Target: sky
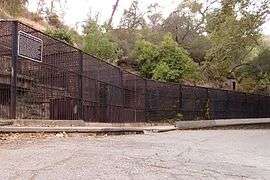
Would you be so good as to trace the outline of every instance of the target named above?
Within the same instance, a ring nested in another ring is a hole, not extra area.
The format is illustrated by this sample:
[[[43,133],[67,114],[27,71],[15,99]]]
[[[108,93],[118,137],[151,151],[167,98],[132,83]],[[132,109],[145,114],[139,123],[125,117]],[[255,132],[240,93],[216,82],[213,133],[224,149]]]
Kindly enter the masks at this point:
[[[63,19],[65,24],[75,28],[80,26],[82,24],[81,22],[85,21],[90,14],[93,18],[99,12],[99,22],[102,23],[110,18],[112,12],[112,8],[116,0],[60,0],[67,5],[61,7],[64,11],[63,15]],[[170,12],[174,10],[181,1],[182,0],[139,0],[139,5],[142,10],[144,10],[151,4],[156,2],[160,4],[162,13],[163,13],[164,17],[168,16]],[[125,9],[129,8],[130,4],[131,4],[132,0],[120,0],[118,8],[113,21],[113,25],[117,26]],[[267,21],[263,27],[263,33],[270,36],[270,17]],[[29,0],[29,4],[28,7],[30,11],[36,11],[37,5],[37,0]],[[47,0],[48,2],[51,0]]]

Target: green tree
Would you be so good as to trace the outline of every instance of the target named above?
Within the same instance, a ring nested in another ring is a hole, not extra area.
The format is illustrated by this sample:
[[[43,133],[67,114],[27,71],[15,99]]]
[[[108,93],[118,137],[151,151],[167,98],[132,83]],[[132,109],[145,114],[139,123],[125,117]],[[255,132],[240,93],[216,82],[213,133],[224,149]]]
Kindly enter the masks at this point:
[[[194,61],[200,64],[205,61],[205,57],[206,51],[210,48],[209,43],[209,39],[206,35],[206,31],[205,27],[207,14],[211,12],[217,0],[197,1],[199,0],[183,0],[178,6],[175,11],[174,11],[167,17],[163,23],[163,31],[170,32],[173,36],[176,42],[186,49],[190,54]]]
[[[139,64],[139,70],[141,75],[147,78],[152,78],[154,73],[153,72],[157,65],[159,61],[158,57],[159,55],[159,47],[143,39],[136,41],[136,43],[133,51],[134,57],[138,62]]]
[[[142,38],[154,44],[159,44],[162,40],[162,36],[165,34],[161,31],[162,15],[159,10],[159,4],[152,4],[148,7],[146,11],[141,10],[138,5],[138,1],[133,1],[130,7],[124,11],[124,13],[121,19],[120,25],[118,29],[111,30],[114,39],[120,46],[123,51],[124,58],[132,61],[132,51],[134,47],[137,40]]]
[[[139,40],[136,44],[134,51],[134,55],[139,62],[139,70],[142,75],[148,78],[152,78],[157,80],[171,82],[179,82],[183,80],[197,80],[198,77],[197,74],[198,69],[196,64],[192,60],[189,56],[186,50],[179,46],[173,39],[171,35],[165,35],[162,43],[158,46],[144,40]]]
[[[265,73],[270,73],[270,47],[264,47],[266,48],[262,48],[259,53],[258,56],[256,56],[252,62],[252,64],[253,64],[260,67],[261,70]]]
[[[108,61],[109,62],[116,62],[118,58],[121,54],[121,50],[119,49],[118,44],[113,41],[111,36],[109,32],[106,32],[106,29],[102,26],[98,25],[95,21],[90,20],[87,24],[84,29],[83,44],[83,50],[98,57]]]
[[[240,89],[245,91],[252,92],[257,92],[259,91],[264,93],[270,90],[266,88],[270,86],[269,79],[270,81],[270,60],[269,62],[270,56],[270,51],[269,47],[264,47],[256,51],[257,54],[248,62],[244,64],[240,64],[236,66],[231,70],[237,79],[238,80]]]
[[[46,31],[47,34],[53,37],[63,41],[72,45],[74,45],[74,39],[71,31],[66,28],[48,28]]]
[[[264,22],[266,16],[269,12],[269,0],[259,2],[255,2],[252,0],[223,0],[219,3],[220,8],[216,9],[214,13],[208,14],[207,23],[207,30],[210,38],[211,46],[207,53],[206,57],[207,61],[204,66],[205,70],[205,74],[210,80],[215,82],[221,85],[225,81],[226,77],[230,75],[231,69],[240,64],[245,64],[249,58],[254,49],[254,48],[258,47],[261,36],[261,30],[260,28]]]

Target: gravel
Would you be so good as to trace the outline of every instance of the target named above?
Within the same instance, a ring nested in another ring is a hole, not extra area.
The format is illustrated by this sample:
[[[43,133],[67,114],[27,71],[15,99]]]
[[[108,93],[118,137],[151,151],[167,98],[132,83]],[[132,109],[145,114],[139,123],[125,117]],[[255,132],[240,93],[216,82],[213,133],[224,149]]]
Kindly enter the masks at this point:
[[[77,179],[270,179],[270,129],[251,129],[249,130],[208,130],[186,131],[174,131],[166,133],[138,135],[116,136],[80,136],[70,137],[66,135],[51,136],[39,138],[13,138],[13,141],[4,141],[5,143],[0,146],[0,179]]]

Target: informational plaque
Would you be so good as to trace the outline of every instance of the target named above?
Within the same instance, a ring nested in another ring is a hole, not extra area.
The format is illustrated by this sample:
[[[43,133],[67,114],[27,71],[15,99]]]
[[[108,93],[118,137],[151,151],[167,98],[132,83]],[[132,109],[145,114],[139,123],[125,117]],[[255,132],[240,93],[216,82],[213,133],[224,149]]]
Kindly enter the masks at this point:
[[[42,62],[43,44],[43,41],[39,38],[25,32],[21,31],[19,31],[18,36],[18,56],[29,59],[33,61],[40,62]]]

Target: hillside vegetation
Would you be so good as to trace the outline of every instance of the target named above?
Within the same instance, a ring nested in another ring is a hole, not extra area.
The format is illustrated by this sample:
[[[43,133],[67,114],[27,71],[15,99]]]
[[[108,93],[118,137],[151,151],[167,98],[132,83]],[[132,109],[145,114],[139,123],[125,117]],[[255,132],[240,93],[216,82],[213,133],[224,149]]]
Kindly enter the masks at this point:
[[[261,28],[269,14],[270,0],[257,1],[253,0],[209,0],[205,1],[193,0],[184,0],[175,7],[168,17],[164,18],[159,4],[151,4],[144,12],[139,7],[139,1],[134,0],[129,8],[125,10],[123,15],[117,27],[112,27],[111,22],[120,0],[117,0],[108,23],[98,24],[98,16],[89,17],[88,21],[83,23],[83,31],[80,35],[73,29],[64,25],[55,7],[57,3],[64,3],[59,0],[51,0],[49,4],[43,0],[39,0],[39,6],[37,12],[33,13],[27,10],[27,0],[12,0],[8,1],[0,0],[0,12],[1,18],[17,18],[53,36],[76,46],[109,62],[120,66],[148,78],[168,82],[174,82],[223,88],[230,88],[227,83],[229,78],[236,78],[238,90],[252,92],[269,93],[270,75],[270,37],[262,35]]]

